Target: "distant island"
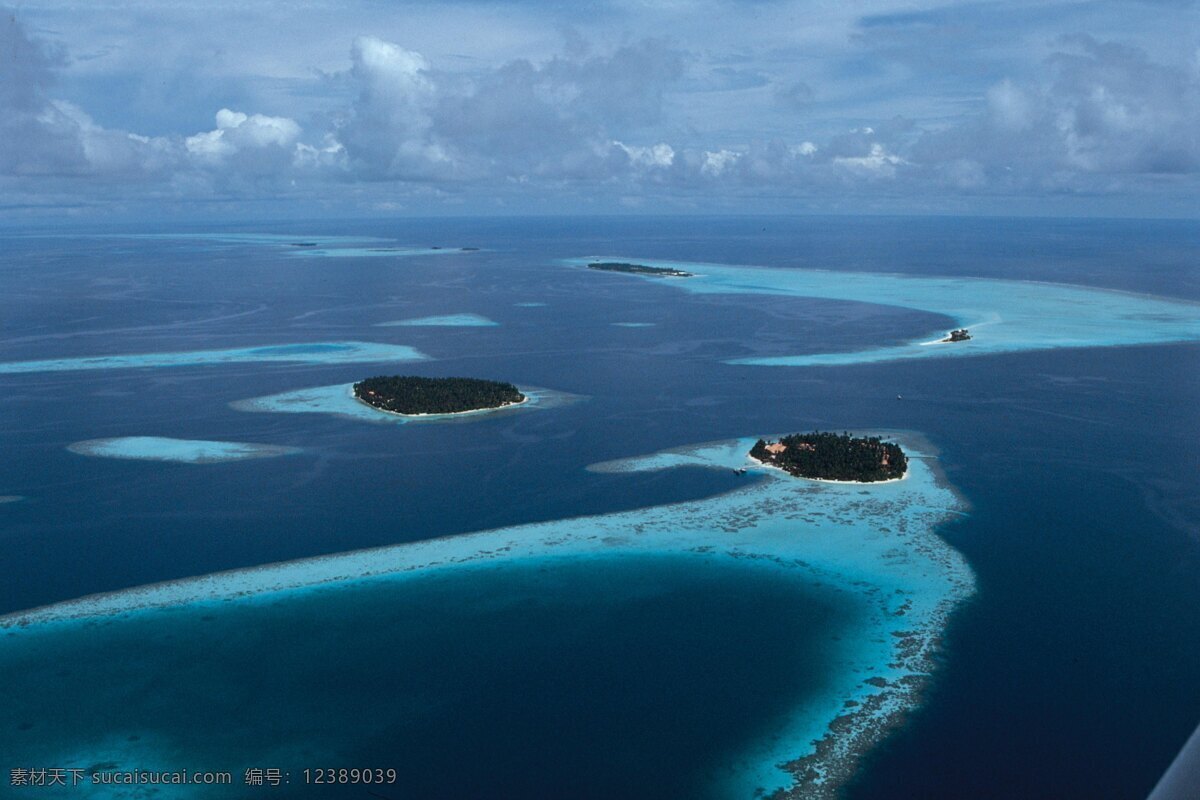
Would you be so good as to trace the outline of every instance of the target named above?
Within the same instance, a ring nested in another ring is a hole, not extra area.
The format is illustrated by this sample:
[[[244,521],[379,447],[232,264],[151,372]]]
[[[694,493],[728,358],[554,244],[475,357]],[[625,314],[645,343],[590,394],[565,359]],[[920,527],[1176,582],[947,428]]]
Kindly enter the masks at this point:
[[[434,378],[414,376],[375,376],[354,384],[353,393],[358,400],[378,410],[407,415],[450,414],[498,408],[525,402],[527,398],[511,383],[471,378]]]
[[[957,329],[950,332],[946,339],[939,340],[944,343],[959,342],[970,340],[972,337],[967,329]]]
[[[759,438],[749,455],[759,462],[782,469],[794,476],[813,479],[860,482],[876,482],[902,478],[907,468],[907,458],[900,446],[891,442],[884,442],[878,437],[854,437],[847,433],[815,432],[789,435],[774,443]]]
[[[693,273],[673,268],[656,267],[622,262],[593,262],[586,265],[589,269],[666,277],[694,277]]]

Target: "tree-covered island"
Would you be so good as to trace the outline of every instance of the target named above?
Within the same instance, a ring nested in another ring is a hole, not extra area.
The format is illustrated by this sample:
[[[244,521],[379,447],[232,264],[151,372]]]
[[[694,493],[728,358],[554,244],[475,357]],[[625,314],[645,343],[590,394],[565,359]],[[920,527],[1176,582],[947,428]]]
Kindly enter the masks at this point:
[[[815,479],[863,482],[875,482],[902,478],[907,468],[907,458],[900,446],[891,442],[884,442],[878,437],[852,437],[849,433],[815,432],[789,435],[774,443],[759,438],[749,455],[760,462],[780,468],[794,476]]]
[[[527,398],[511,383],[471,378],[435,378],[415,376],[375,376],[354,384],[353,393],[358,400],[377,409],[394,413],[414,415],[425,414],[447,414],[499,408],[524,402]]]
[[[586,265],[589,269],[666,277],[694,277],[693,273],[673,268],[657,267],[621,262],[593,262]]]

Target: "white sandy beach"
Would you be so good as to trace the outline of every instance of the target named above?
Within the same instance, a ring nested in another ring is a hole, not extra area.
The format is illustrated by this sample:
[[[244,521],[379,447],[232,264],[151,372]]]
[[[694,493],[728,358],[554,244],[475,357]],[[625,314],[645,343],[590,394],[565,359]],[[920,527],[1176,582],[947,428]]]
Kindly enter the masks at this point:
[[[506,403],[499,406],[469,410],[458,412],[430,413],[407,414],[380,408],[364,401],[354,393],[353,384],[351,384],[349,392],[351,397],[358,403],[374,411],[408,419],[417,419],[433,417],[443,417],[447,418],[460,417],[496,411],[520,406],[530,402],[530,394],[521,389],[523,399],[519,401]]]
[[[911,470],[906,469],[905,473],[900,477],[878,481],[850,481],[807,477],[793,475],[779,466],[762,461],[747,453],[746,459],[753,465],[775,470],[794,480],[810,481],[816,483],[864,486],[870,486],[901,482],[909,477]]]

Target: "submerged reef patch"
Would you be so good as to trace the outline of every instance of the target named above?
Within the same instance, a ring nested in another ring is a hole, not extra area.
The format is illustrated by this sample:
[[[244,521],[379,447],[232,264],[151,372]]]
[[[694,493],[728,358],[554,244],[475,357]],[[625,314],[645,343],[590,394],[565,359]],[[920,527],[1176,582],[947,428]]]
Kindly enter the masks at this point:
[[[451,253],[462,253],[463,249],[455,248],[382,246],[366,247],[336,246],[338,247],[298,247],[294,252],[296,256],[333,258],[346,257],[364,258],[391,257],[405,257],[435,255],[441,255]]]
[[[195,464],[209,464],[250,459],[282,456],[300,452],[299,448],[265,444],[204,440],[191,440],[152,436],[137,436],[94,439],[76,442],[66,448],[72,452],[83,455],[120,459],[160,461]]]
[[[478,247],[400,246],[392,239],[368,236],[312,235],[299,235],[255,233],[206,232],[200,233],[111,234],[24,234],[33,237],[75,237],[117,239],[142,239],[187,242],[206,247],[227,247],[263,246],[285,249],[293,255],[307,257],[401,257],[473,252],[479,251]]]
[[[425,317],[377,323],[375,327],[483,327],[495,326],[499,324],[486,317],[472,313],[457,314]]]
[[[284,362],[322,364],[343,364],[426,360],[427,356],[413,347],[358,341],[303,343],[227,349],[64,358],[32,361],[0,362],[0,374],[106,369],[191,366],[263,362]]]

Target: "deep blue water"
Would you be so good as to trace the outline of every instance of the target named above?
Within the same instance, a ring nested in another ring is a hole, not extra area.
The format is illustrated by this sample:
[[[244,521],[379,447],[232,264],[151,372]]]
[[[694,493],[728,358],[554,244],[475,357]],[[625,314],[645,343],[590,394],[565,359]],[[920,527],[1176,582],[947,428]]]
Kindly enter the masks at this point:
[[[492,377],[571,392],[587,399],[553,410],[456,425],[379,426],[314,415],[247,414],[227,407],[234,400],[372,375],[374,367],[252,364],[0,376],[0,494],[27,497],[0,507],[0,611],[215,570],[523,522],[643,506],[710,494],[732,486],[736,477],[697,470],[597,475],[584,465],[700,441],[818,427],[916,429],[940,446],[945,473],[973,504],[971,516],[944,531],[977,572],[979,593],[955,619],[923,710],[869,759],[849,797],[1141,797],[1200,719],[1200,450],[1200,347],[1193,345],[1076,350],[851,367],[795,369],[731,366],[721,360],[900,340],[942,325],[936,315],[844,302],[689,294],[624,277],[563,270],[554,258],[616,252],[668,259],[1060,281],[1199,299],[1200,226],[1193,223],[908,219],[584,220],[455,220],[256,226],[263,232],[376,235],[413,245],[480,246],[486,251],[401,259],[299,258],[283,249],[191,241],[6,237],[0,245],[0,358],[5,361],[357,339],[411,345],[436,358],[411,367],[422,374]],[[421,797],[498,770],[507,777],[486,796],[598,796],[689,797],[723,758],[769,727],[776,705],[800,699],[820,681],[820,642],[835,634],[838,613],[822,599],[745,575],[619,562],[543,591],[520,569],[442,579],[411,590],[420,614],[398,611],[392,625],[434,657],[396,661],[414,683],[442,679],[444,712],[380,735],[426,747],[405,777]],[[204,467],[83,458],[64,447],[82,439],[143,435],[260,442],[306,448],[299,456]],[[340,677],[346,666],[314,657],[305,668],[331,667],[291,695],[337,699],[389,671]],[[378,328],[379,321],[473,312],[500,323],[494,328]],[[302,652],[292,629],[282,627],[270,651]],[[270,682],[232,680],[244,693]],[[654,327],[620,328],[611,322],[655,322]],[[286,688],[254,696],[284,700]]]

